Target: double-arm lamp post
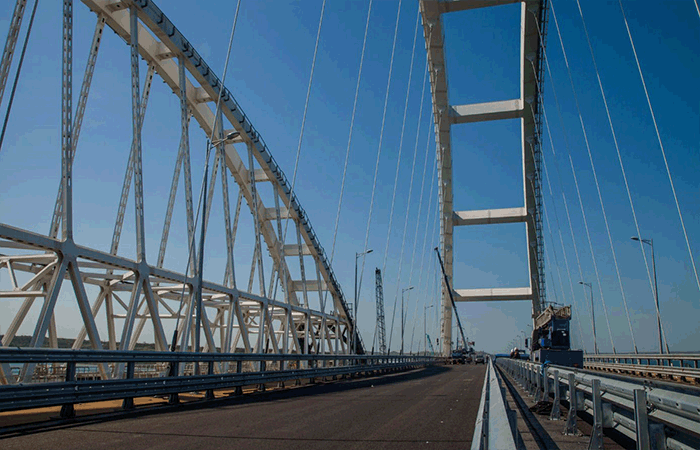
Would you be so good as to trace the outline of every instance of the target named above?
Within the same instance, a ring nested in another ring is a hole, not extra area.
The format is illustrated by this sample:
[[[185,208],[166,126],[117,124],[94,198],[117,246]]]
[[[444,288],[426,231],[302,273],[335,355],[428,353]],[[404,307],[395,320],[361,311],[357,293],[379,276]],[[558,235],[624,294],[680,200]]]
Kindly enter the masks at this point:
[[[645,239],[635,236],[630,239],[641,242],[642,244],[646,244],[651,247],[651,251],[653,271],[654,285],[654,292],[656,308],[657,322],[658,328],[659,350],[662,355],[663,353],[663,345],[659,301],[657,279],[655,259],[653,239]],[[666,343],[667,351],[668,353],[668,343]]]
[[[591,296],[590,297],[591,312],[592,326],[594,345],[594,351],[597,355],[599,352],[597,344],[595,317],[594,309],[593,296],[592,283],[582,282],[584,281],[579,281],[579,284],[586,286],[590,289]]]

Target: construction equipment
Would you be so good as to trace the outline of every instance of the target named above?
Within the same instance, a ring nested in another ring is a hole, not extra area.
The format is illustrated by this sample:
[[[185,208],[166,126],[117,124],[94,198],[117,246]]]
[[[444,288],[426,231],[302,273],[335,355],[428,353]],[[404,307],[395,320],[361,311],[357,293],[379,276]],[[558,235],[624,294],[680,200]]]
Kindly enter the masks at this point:
[[[549,305],[535,320],[535,325],[532,337],[531,355],[534,362],[548,363],[567,366],[579,367],[583,368],[583,350],[571,350],[570,332],[571,306],[564,306],[560,308],[555,308]]]
[[[383,292],[383,287],[381,271],[378,267],[375,271],[376,285],[376,322],[379,344],[379,353],[383,355],[386,351],[386,344],[385,321],[384,311]]]
[[[429,334],[426,333],[426,337],[428,344],[430,348],[430,351],[434,356],[435,352],[434,347],[431,341]]]
[[[435,247],[434,250],[436,251],[438,259],[447,289],[460,332],[462,340],[464,344],[463,353],[465,354],[467,353],[468,343],[469,342],[466,338],[464,332],[459,316],[454,299],[453,293],[450,285],[448,277],[445,271],[443,263],[438,247]]]

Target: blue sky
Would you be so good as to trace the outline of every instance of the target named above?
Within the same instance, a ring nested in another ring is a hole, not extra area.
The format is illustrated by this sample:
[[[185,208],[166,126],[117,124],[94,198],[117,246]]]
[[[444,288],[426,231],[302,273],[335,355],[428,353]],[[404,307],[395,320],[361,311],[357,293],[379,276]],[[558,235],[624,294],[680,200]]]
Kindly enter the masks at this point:
[[[437,266],[432,248],[437,244],[435,160],[428,89],[422,117],[419,113],[425,60],[424,42],[420,26],[410,87],[408,81],[418,2],[402,2],[398,36],[369,242],[359,313],[364,342],[371,341],[374,328],[374,268],[386,262],[384,290],[387,325],[401,288],[416,286],[408,297],[408,336],[417,317],[413,349],[422,344],[422,309],[437,300]],[[697,350],[700,299],[661,154],[618,4],[586,1],[582,5],[643,236],[655,239],[662,318],[671,350]],[[572,156],[617,351],[631,351],[630,334],[584,140],[554,21],[550,13],[546,51],[553,72],[545,77],[545,106],[555,152],[546,133],[544,150],[553,196],[545,184],[545,198],[554,241],[546,230],[548,299],[574,305],[580,312],[573,322],[574,344],[592,350],[590,318],[580,280],[593,282],[599,348],[611,350],[600,294],[567,154]],[[292,176],[321,2],[243,1],[226,84],[264,138],[288,178]],[[699,250],[700,91],[696,88],[699,74],[700,21],[691,0],[662,3],[625,2],[626,10],[694,253]],[[46,233],[60,173],[60,3],[41,2],[0,159],[0,222]],[[296,191],[325,249],[330,252],[368,2],[327,2],[297,177]],[[76,160],[76,240],[108,250],[131,134],[128,46],[110,30],[105,31]],[[653,299],[638,243],[628,240],[636,233],[605,111],[575,1],[554,3],[597,173],[639,349],[655,350]],[[333,267],[347,296],[352,296],[354,254],[363,248],[398,1],[374,1]],[[444,15],[451,103],[456,104],[512,99],[519,96],[519,6],[506,6]],[[454,203],[458,210],[522,206],[522,175],[518,121],[453,126]],[[528,284],[524,224],[455,229],[455,288],[518,287]],[[148,259],[154,262],[179,138],[179,101],[156,76],[144,124],[144,173]],[[168,1],[159,6],[221,77],[235,3],[224,1],[198,2]],[[503,351],[530,321],[526,302],[458,304],[467,333],[483,351]],[[78,1],[75,10],[75,96],[81,79],[96,17]],[[183,272],[183,201],[177,208],[166,266]],[[407,86],[409,98],[389,252],[384,256]],[[190,126],[195,196],[201,182],[205,137],[195,124]],[[213,236],[207,241],[205,273],[217,281],[223,274],[222,241]],[[79,318],[74,303],[63,297],[57,308],[60,335],[74,336]],[[121,254],[133,256],[133,206],[129,206]],[[3,302],[0,329],[6,329],[19,302]],[[0,35],[6,34],[13,5],[8,2],[0,7]],[[561,193],[566,196],[582,273],[578,269]],[[428,310],[428,332],[435,340],[437,307]],[[251,246],[243,239],[237,245],[237,261],[245,261]],[[400,257],[406,210],[410,210],[403,262]],[[414,151],[416,155],[413,190],[408,198]],[[238,272],[239,282],[248,284],[245,263]],[[250,229],[250,214],[244,214],[241,226]],[[573,298],[564,254],[571,270]],[[391,348],[397,348],[398,321]],[[564,283],[560,285],[554,251]],[[422,215],[416,217],[422,191]],[[555,89],[562,117],[553,99]],[[0,286],[8,284],[4,271]]]

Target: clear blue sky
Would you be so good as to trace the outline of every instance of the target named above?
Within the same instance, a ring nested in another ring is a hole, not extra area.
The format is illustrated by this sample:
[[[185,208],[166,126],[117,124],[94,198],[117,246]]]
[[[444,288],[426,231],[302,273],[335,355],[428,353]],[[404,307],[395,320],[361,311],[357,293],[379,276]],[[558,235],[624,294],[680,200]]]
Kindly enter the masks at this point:
[[[643,236],[655,239],[661,308],[669,346],[678,351],[697,350],[700,299],[661,154],[618,4],[603,2],[581,2],[605,90]],[[568,161],[569,151],[576,170],[613,335],[618,351],[632,350],[628,326],[576,107],[554,22],[550,14],[547,52],[553,73],[545,78],[545,103],[555,155],[546,133],[544,150],[553,196],[545,184],[545,198],[555,241],[546,230],[548,298],[579,308],[573,331],[575,345],[592,349],[590,318],[580,280],[593,282],[599,346],[603,352],[611,349],[598,286]],[[226,84],[264,138],[288,178],[292,176],[321,2],[243,1]],[[691,0],[664,2],[625,2],[628,18],[660,129],[693,251],[700,251],[699,151],[700,137],[700,63],[700,21]],[[60,3],[41,2],[0,159],[0,222],[47,233],[60,172]],[[327,2],[295,190],[325,248],[330,251],[368,2]],[[425,62],[424,41],[419,27],[393,222],[384,283],[387,326],[400,288],[416,285],[408,299],[408,339],[415,319],[414,351],[422,340],[422,308],[437,302],[435,247],[437,242],[435,161],[428,89],[422,118],[418,114]],[[81,243],[108,250],[131,136],[128,46],[110,30],[105,31],[75,165],[76,239]],[[639,349],[653,351],[656,343],[653,299],[638,244],[628,239],[636,233],[604,107],[575,2],[554,2],[596,168]],[[353,293],[353,254],[363,248],[397,6],[396,1],[374,1],[334,266],[347,297]],[[510,99],[519,97],[519,5],[506,6],[444,15],[451,103],[457,104]],[[453,127],[454,205],[459,210],[522,206],[522,177],[519,123],[509,121]],[[371,342],[374,326],[374,268],[383,263],[418,2],[403,1],[373,218],[359,313],[364,342]],[[520,287],[528,284],[524,224],[456,229],[455,234],[455,288]],[[179,105],[173,93],[156,76],[144,125],[144,173],[148,260],[155,261],[179,136]],[[188,2],[161,1],[159,6],[221,77],[235,3],[230,1]],[[526,302],[458,304],[469,337],[484,351],[502,351],[531,320]],[[75,2],[74,93],[76,98],[96,18],[86,7]],[[165,266],[184,271],[184,208],[180,196]],[[223,238],[211,227],[204,274],[215,281],[223,277]],[[60,336],[73,336],[78,326],[77,306],[64,296],[56,307]],[[201,182],[205,136],[193,123],[191,137],[195,196]],[[239,283],[246,286],[250,251],[249,239],[240,238],[235,248]],[[133,206],[129,204],[121,254],[134,255]],[[582,270],[580,277],[561,194],[566,194]],[[5,331],[20,302],[3,300],[0,330]],[[396,287],[405,213],[410,209],[400,285]],[[6,35],[13,4],[0,5],[0,35]],[[428,310],[428,332],[434,340],[438,334],[435,308]],[[215,198],[211,224],[221,223],[220,198]],[[428,151],[421,216],[417,217],[427,147]],[[418,146],[412,195],[408,198],[414,150]],[[241,236],[250,236],[250,214],[243,215]],[[568,261],[574,286],[573,299],[563,255]],[[555,214],[560,223],[566,252],[562,251]],[[553,249],[565,284],[560,286]],[[562,121],[554,101],[553,87],[559,100]],[[583,328],[584,343],[579,340],[578,318]],[[3,270],[0,286],[10,285]],[[5,112],[9,86],[0,109]]]

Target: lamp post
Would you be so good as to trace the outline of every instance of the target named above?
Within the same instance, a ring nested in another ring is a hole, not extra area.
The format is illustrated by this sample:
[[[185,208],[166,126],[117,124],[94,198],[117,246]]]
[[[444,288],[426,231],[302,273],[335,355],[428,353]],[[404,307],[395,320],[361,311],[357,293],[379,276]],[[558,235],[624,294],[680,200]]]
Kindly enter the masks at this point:
[[[594,351],[597,355],[599,352],[597,344],[596,330],[594,309],[593,296],[592,283],[582,282],[584,281],[579,281],[579,284],[586,286],[590,289],[591,295],[590,299],[591,309],[592,326],[594,343]]]
[[[660,353],[663,354],[663,346],[660,313],[657,279],[653,239],[645,239],[634,236],[635,237],[630,238],[635,241],[638,241],[651,247],[652,260],[654,283],[654,293],[655,299],[657,320],[659,345]],[[669,352],[668,343],[666,343],[667,353]]]
[[[359,257],[367,254],[372,253],[373,249],[369,249],[359,253],[356,252],[355,263],[354,303],[353,307],[354,311],[354,318],[352,340],[352,349],[353,353],[356,353],[357,337],[357,314],[358,304],[357,271],[358,271],[357,266],[358,266],[357,262]]]
[[[427,325],[426,327],[427,321],[427,309],[431,309],[434,305],[430,304],[432,305],[426,306],[424,306],[424,354],[427,355]]]
[[[404,293],[413,289],[415,288],[412,286],[407,288],[402,289],[401,313],[401,345],[400,354],[403,355],[404,351],[404,327],[405,323],[404,302]]]

